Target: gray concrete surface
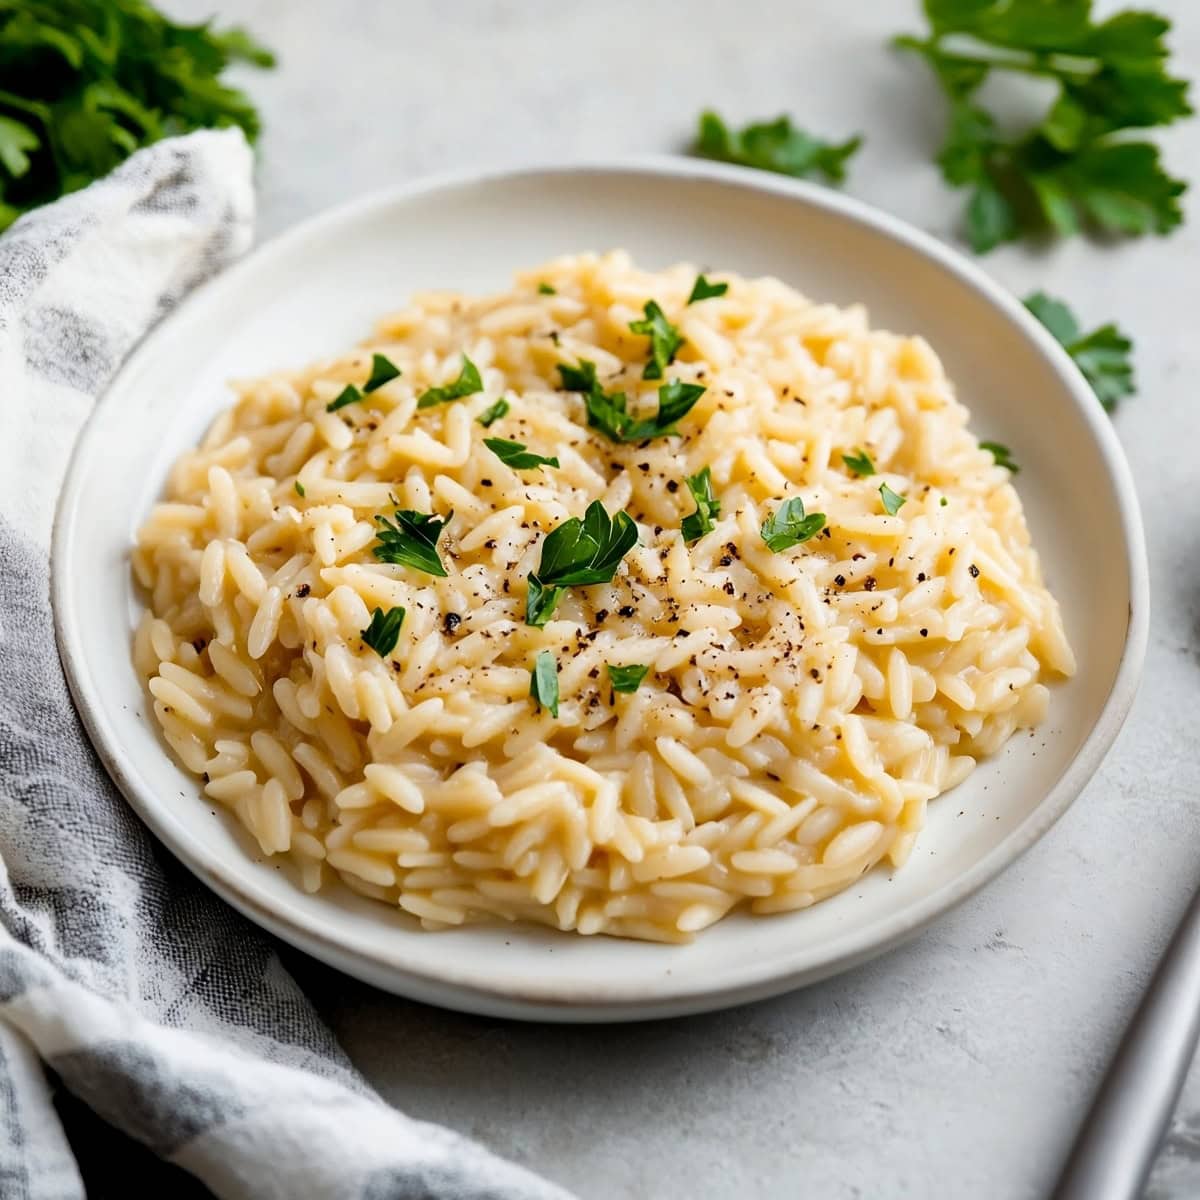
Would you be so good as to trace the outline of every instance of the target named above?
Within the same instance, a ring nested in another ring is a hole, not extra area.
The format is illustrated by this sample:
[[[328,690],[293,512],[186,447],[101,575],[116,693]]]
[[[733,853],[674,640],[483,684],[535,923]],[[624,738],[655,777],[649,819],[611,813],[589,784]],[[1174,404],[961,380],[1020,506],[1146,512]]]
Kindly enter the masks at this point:
[[[1033,1200],[1046,1194],[1090,1095],[1175,920],[1200,877],[1200,761],[1196,723],[1200,682],[1200,506],[1195,485],[1200,448],[1200,213],[1192,196],[1189,223],[1172,237],[1105,248],[1079,240],[1041,252],[1007,248],[987,258],[986,268],[1020,295],[1038,286],[1070,299],[1089,323],[1117,319],[1136,336],[1141,394],[1115,418],[1140,488],[1150,546],[1155,606],[1145,681],[1132,718],[1101,773],[1058,827],[1005,876],[913,944],[845,977],[788,997],[715,1016],[624,1028],[547,1028],[468,1018],[393,999],[292,955],[288,960],[315,996],[357,1063],[385,1096],[409,1112],[458,1127],[592,1199],[762,1197]],[[267,131],[261,145],[261,234],[266,237],[318,210],[377,187],[460,166],[681,148],[706,104],[743,119],[789,110],[805,125],[832,136],[863,130],[869,142],[853,165],[847,191],[952,239],[962,198],[945,190],[931,161],[944,110],[921,68],[884,48],[889,33],[918,27],[916,0],[841,2],[566,0],[345,0],[337,5],[270,0],[175,0],[177,12],[244,21],[280,52],[279,71],[245,78],[262,107]],[[1195,1073],[1149,1190],[1154,1200],[1200,1197],[1200,1072]],[[1200,75],[1200,8],[1183,0],[1154,0],[1176,17],[1177,66]],[[1162,139],[1174,169],[1200,179],[1200,122],[1192,121]]]

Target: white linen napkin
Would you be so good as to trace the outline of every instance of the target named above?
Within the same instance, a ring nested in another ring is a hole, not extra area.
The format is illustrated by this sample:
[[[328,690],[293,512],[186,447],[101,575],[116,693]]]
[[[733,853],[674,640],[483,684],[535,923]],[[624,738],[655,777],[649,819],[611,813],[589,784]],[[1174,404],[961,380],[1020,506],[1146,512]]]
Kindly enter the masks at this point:
[[[218,1196],[230,1200],[484,1200],[564,1200],[567,1193],[444,1128],[407,1118],[384,1103],[355,1071],[281,964],[272,943],[196,882],[149,836],[106,777],[73,710],[56,652],[48,594],[48,547],[54,505],[72,445],[95,400],[132,346],[185,292],[249,247],[253,223],[252,156],[239,129],[166,140],[134,155],[107,179],[22,218],[0,238],[0,1195],[7,1200],[73,1200],[85,1190],[52,1102],[43,1064],[105,1120],[198,1177]]]

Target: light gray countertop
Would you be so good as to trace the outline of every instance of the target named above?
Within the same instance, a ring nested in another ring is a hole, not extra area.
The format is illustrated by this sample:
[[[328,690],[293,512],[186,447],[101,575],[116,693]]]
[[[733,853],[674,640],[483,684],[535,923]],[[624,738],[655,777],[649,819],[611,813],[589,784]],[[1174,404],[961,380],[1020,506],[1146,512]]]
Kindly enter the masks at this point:
[[[984,260],[989,272],[1020,295],[1039,286],[1072,302],[1089,325],[1115,318],[1136,337],[1140,395],[1115,418],[1144,504],[1155,601],[1145,680],[1131,719],[1101,773],[1057,827],[1006,875],[910,945],[838,979],[771,1002],[708,1017],[626,1027],[531,1027],[444,1013],[375,992],[297,956],[287,957],[365,1074],[398,1107],[467,1132],[594,1200],[642,1197],[968,1198],[1042,1198],[1051,1183],[1111,1051],[1200,873],[1200,734],[1200,530],[1196,464],[1200,456],[1200,213],[1192,195],[1189,224],[1172,236],[1105,249],[1079,239],[1038,254],[1007,247]],[[869,142],[852,165],[847,191],[950,239],[963,198],[944,189],[932,161],[944,110],[923,68],[884,47],[888,34],[919,28],[916,0],[830,4],[809,0],[610,0],[585,4],[551,0],[346,0],[336,5],[267,0],[220,0],[221,17],[245,23],[280,52],[278,72],[243,76],[263,109],[260,235],[269,236],[313,212],[375,188],[450,168],[681,148],[700,109],[710,104],[741,120],[790,110],[802,124],[833,137],[864,130]],[[1148,1193],[1157,1200],[1200,1196],[1200,1070],[1194,1076]],[[1154,0],[1176,16],[1176,68],[1200,76],[1200,8],[1183,0]],[[1200,181],[1200,122],[1191,121],[1163,137],[1169,166]],[[174,11],[207,17],[213,0],[175,0]]]

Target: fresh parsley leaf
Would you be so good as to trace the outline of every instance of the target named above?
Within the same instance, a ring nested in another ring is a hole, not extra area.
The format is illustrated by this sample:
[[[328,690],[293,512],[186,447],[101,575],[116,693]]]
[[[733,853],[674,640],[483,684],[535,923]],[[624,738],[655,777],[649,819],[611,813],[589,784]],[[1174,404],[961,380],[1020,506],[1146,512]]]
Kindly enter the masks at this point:
[[[1115,324],[1109,323],[1084,336],[1074,315],[1064,303],[1039,292],[1026,298],[1024,304],[1064,347],[1082,372],[1105,409],[1111,412],[1123,397],[1133,395],[1136,391],[1131,357],[1132,342]]]
[[[530,694],[539,708],[549,711],[552,717],[557,719],[559,710],[559,686],[557,665],[553,653],[548,649],[543,649],[537,653],[534,667],[531,672]]]
[[[886,482],[880,484],[879,492],[884,510],[889,515],[895,515],[907,501],[907,497],[900,495],[891,489]]]
[[[633,443],[674,433],[676,424],[689,412],[706,390],[703,386],[674,380],[658,388],[659,410],[653,418],[636,419],[629,413],[627,396],[622,392],[606,394],[597,381],[595,363],[582,359],[577,367],[559,363],[558,368],[564,389],[580,392],[584,395],[588,425],[599,430],[615,442]]]
[[[611,664],[606,664],[606,669],[613,692],[628,693],[636,692],[644,680],[650,669],[649,665],[641,665],[615,666]]]
[[[552,286],[545,282],[539,282],[537,289],[539,294],[548,295],[553,295],[557,294],[556,289]]]
[[[297,495],[303,498],[307,495],[304,487],[298,479],[294,481],[294,489]]]
[[[561,465],[557,457],[545,457],[528,451],[524,443],[501,438],[485,438],[484,443],[502,462],[514,469],[530,469],[545,465],[557,468]]]
[[[418,409],[425,409],[472,395],[483,390],[483,383],[478,369],[464,353],[462,367],[459,375],[451,384],[426,390],[418,399]]]
[[[585,395],[599,389],[597,377],[597,371],[595,363],[587,360],[581,360],[577,366],[559,363],[557,367],[562,381],[561,385],[564,390],[575,391]]]
[[[1066,236],[1087,228],[1130,236],[1171,231],[1182,219],[1179,198],[1187,185],[1165,172],[1155,145],[1123,136],[1130,130],[1167,125],[1190,113],[1187,82],[1166,73],[1168,21],[1153,13],[1123,11],[1097,24],[1090,0],[1008,0],[1005,4],[974,0],[926,0],[925,9],[932,30],[928,37],[899,37],[894,44],[923,56],[951,105],[947,133],[938,160],[948,184],[972,189],[965,220],[967,238],[979,253],[1018,237],[1046,232]],[[1036,124],[1014,134],[1005,132],[980,101],[982,86],[994,71],[1040,77],[1052,83],[1053,99]]]
[[[507,400],[502,397],[492,405],[487,408],[477,419],[478,423],[488,429],[495,421],[505,416],[510,410],[510,406]]]
[[[332,412],[337,411],[347,406],[360,402],[364,399],[363,395],[355,385],[347,384],[335,399],[326,405],[326,412]]]
[[[845,466],[856,476],[865,477],[875,474],[876,470],[872,460],[864,450],[860,450],[855,454],[843,454],[842,459]]]
[[[105,175],[137,149],[171,135],[207,127],[240,126],[253,141],[259,130],[258,114],[243,93],[220,81],[227,67],[238,60],[262,67],[273,65],[273,57],[239,30],[174,23],[144,0],[7,0],[0,4],[0,230],[30,210]]]
[[[623,511],[610,518],[600,501],[593,501],[588,507],[583,518],[569,518],[548,534],[543,541],[538,569],[528,577],[526,623],[538,627],[545,624],[553,613],[562,588],[611,582],[623,557],[638,543],[637,528],[632,519]]]
[[[694,475],[685,477],[684,481],[696,505],[696,511],[684,517],[680,526],[685,542],[690,544],[713,529],[715,520],[720,514],[721,504],[712,491],[710,467],[706,466]]]
[[[379,527],[377,544],[372,548],[374,556],[382,562],[405,565],[434,576],[445,577],[447,573],[437,553],[437,541],[443,529],[454,514],[449,512],[444,519],[414,511],[397,509],[392,522],[382,515],[375,515],[375,521]]]
[[[643,305],[644,319],[630,322],[629,327],[632,332],[648,336],[651,340],[651,357],[643,371],[643,379],[655,380],[664,378],[664,369],[673,362],[684,340],[676,327],[669,322],[655,300],[649,300]]]
[[[371,370],[369,378],[363,387],[364,393],[370,393],[401,375],[401,371],[384,355],[377,353],[373,353]]]
[[[700,115],[697,136],[691,151],[701,156],[796,177],[809,178],[819,174],[831,182],[842,182],[845,177],[846,162],[860,147],[863,138],[855,136],[842,143],[830,143],[817,138],[792,125],[790,116],[782,115],[773,121],[752,123],[739,130],[730,129],[716,112],[706,111]]]
[[[992,454],[995,464],[1010,471],[1014,475],[1020,472],[1020,467],[1011,457],[1011,451],[1007,446],[993,441],[983,441],[979,443],[980,449],[987,451]]]
[[[728,290],[728,283],[722,282],[709,282],[701,272],[697,277],[687,301],[687,305],[724,295]]]
[[[377,606],[373,611],[369,626],[361,634],[364,643],[376,651],[381,658],[386,658],[396,646],[406,613],[403,607],[391,607],[386,614]]]
[[[820,532],[825,526],[826,518],[823,513],[806,514],[801,497],[794,497],[784,501],[778,508],[761,526],[760,537],[773,553],[778,553],[810,539]]]

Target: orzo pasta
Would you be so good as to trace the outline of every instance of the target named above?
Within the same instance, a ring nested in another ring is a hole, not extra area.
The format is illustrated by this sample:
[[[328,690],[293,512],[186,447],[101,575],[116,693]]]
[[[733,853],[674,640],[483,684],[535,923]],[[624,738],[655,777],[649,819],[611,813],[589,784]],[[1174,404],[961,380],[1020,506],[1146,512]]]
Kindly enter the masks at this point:
[[[1074,670],[1057,605],[1044,586],[1010,474],[979,446],[935,354],[923,340],[869,329],[865,312],[812,302],[777,280],[721,275],[692,303],[693,267],[648,274],[617,253],[557,259],[489,298],[430,292],[381,322],[367,345],[312,366],[237,385],[237,401],[172,469],[166,495],[140,532],[132,562],[149,604],[133,648],[166,740],[211,797],[233,809],[267,855],[291,854],[310,891],[334,877],[437,928],[491,916],[539,921],[571,931],[682,941],[743,903],[759,914],[800,909],[849,885],[876,863],[903,864],[923,823],[926,804],[1047,709],[1047,678]]]

